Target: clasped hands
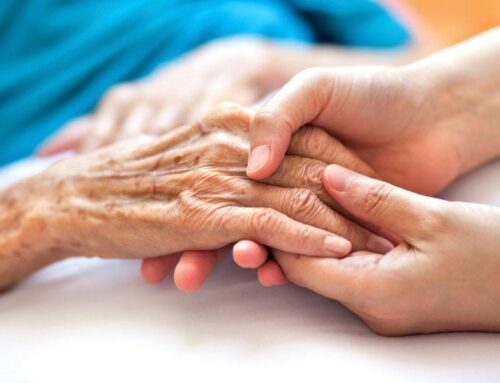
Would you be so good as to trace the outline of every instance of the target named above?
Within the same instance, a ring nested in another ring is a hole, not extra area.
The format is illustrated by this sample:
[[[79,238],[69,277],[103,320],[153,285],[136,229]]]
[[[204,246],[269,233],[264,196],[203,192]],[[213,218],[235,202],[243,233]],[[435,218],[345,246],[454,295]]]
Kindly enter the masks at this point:
[[[110,246],[102,256],[146,257],[150,254],[167,254],[143,261],[144,279],[157,283],[173,270],[177,286],[190,292],[199,288],[228,246],[235,241],[233,256],[241,266],[259,268],[259,281],[268,286],[290,281],[343,303],[377,332],[388,335],[467,330],[500,331],[500,234],[500,210],[494,207],[445,201],[425,196],[438,193],[455,178],[478,165],[498,156],[500,136],[491,116],[498,112],[498,95],[490,76],[484,83],[476,81],[473,87],[462,81],[465,69],[448,70],[450,61],[467,61],[468,46],[399,69],[379,68],[313,69],[296,76],[256,113],[236,106],[223,106],[210,113],[201,123],[178,129],[119,158],[115,156],[97,169],[97,178],[102,181],[92,193],[99,196],[99,190],[113,190],[111,201],[100,201],[93,213],[111,207],[112,219],[109,225],[100,224],[99,249],[107,240]],[[125,187],[145,185],[132,195],[136,201],[149,200],[146,206],[131,203]],[[248,134],[251,140],[250,155],[245,173]],[[165,229],[165,217],[172,217],[168,234]],[[118,147],[111,147],[86,156],[96,156]],[[89,193],[95,182],[82,189]],[[184,152],[193,145],[196,149],[190,154]],[[145,221],[152,230],[142,230]],[[484,98],[491,101],[477,105]],[[75,232],[85,232],[85,225]]]
[[[282,158],[290,148],[300,127],[309,124],[322,128],[343,142],[325,149],[312,143],[306,151],[329,164],[320,175],[323,188],[335,209],[367,229],[392,242],[391,248],[378,237],[374,237],[377,249],[354,250],[346,257],[315,257],[273,249],[269,257],[266,249],[254,241],[241,241],[233,249],[234,260],[242,266],[259,268],[259,281],[268,286],[292,282],[342,303],[355,313],[373,330],[383,335],[398,335],[447,331],[500,331],[500,209],[490,206],[446,201],[425,196],[437,194],[454,179],[479,165],[500,155],[500,133],[492,117],[499,116],[499,75],[492,66],[482,65],[486,75],[472,86],[467,80],[469,74],[461,68],[449,68],[450,59],[470,66],[474,58],[487,63],[490,59],[477,54],[473,48],[490,43],[495,33],[478,37],[476,44],[470,43],[415,64],[397,69],[380,68],[312,69],[297,75],[255,114],[250,128],[251,150],[247,172],[249,177],[265,182],[282,173],[286,165]],[[173,276],[181,286],[186,269],[198,278],[187,289],[196,289],[209,271],[197,260],[212,253],[186,253],[187,260]],[[160,259],[144,261],[143,273],[146,279],[157,282],[174,267]],[[323,190],[311,189],[325,201]]]

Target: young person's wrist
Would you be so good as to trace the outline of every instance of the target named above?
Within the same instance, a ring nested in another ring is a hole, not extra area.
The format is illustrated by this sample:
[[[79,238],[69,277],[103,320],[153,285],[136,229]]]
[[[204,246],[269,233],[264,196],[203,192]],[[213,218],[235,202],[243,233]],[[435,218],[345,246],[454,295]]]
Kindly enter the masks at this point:
[[[500,156],[500,127],[498,123],[500,119],[500,71],[497,64],[500,59],[500,45],[496,41],[500,35],[500,28],[478,36],[468,41],[406,66],[403,70],[409,73],[409,78],[415,78],[431,102],[437,129],[446,129],[450,136],[450,140],[457,148],[459,152],[461,174],[490,160]]]

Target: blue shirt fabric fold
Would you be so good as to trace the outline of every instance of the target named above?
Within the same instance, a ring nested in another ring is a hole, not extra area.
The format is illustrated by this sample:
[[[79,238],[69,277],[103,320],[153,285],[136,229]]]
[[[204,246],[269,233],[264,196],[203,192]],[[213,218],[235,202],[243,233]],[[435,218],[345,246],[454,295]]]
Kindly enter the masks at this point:
[[[388,12],[375,2],[367,0],[238,0],[128,0],[124,1],[108,0],[2,0],[0,6],[0,165],[30,155],[43,140],[69,120],[89,112],[108,88],[116,83],[133,80],[145,76],[155,68],[204,43],[222,37],[244,34],[265,36],[269,38],[313,43],[317,42],[370,47],[396,47],[407,43],[410,37],[406,29]]]

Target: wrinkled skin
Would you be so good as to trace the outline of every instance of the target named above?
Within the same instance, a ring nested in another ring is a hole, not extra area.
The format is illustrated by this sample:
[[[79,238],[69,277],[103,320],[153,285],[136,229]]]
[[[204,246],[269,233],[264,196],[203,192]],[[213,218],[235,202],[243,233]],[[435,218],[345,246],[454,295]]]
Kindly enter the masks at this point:
[[[287,251],[299,249],[306,255],[343,257],[352,250],[373,248],[381,239],[331,209],[334,204],[321,188],[321,174],[326,165],[319,149],[317,160],[300,156],[313,145],[341,145],[316,128],[306,128],[298,134],[280,171],[266,181],[268,185],[249,180],[245,173],[248,148],[247,132],[252,115],[249,110],[230,105],[224,105],[209,114],[199,122],[176,129],[159,138],[139,137],[84,155],[60,161],[43,173],[6,192],[10,196],[37,190],[28,198],[35,204],[29,215],[49,229],[42,242],[48,250],[109,258],[149,258],[188,250],[218,249],[242,239],[250,239],[271,247]],[[359,171],[370,173],[370,169],[347,151],[343,161],[354,163]],[[16,215],[22,207],[22,199],[6,207]],[[20,240],[31,237],[33,227],[25,224]]]
[[[497,156],[499,152],[500,132],[498,125],[499,76],[498,71],[498,28],[465,43],[410,65],[396,69],[383,67],[319,68],[303,72],[295,77],[270,100],[257,111],[252,123],[251,134],[252,147],[259,150],[250,163],[247,172],[253,179],[266,179],[277,169],[294,131],[307,123],[317,125],[336,136],[375,170],[380,178],[408,189],[426,194],[436,194],[459,175]],[[286,279],[277,264],[271,260],[266,261],[267,250],[255,243],[246,241],[235,245],[233,253],[237,263],[244,267],[259,267],[258,276],[261,283],[266,286],[285,283]],[[268,157],[261,146],[270,146]],[[339,148],[333,147],[324,151],[335,153]]]
[[[83,218],[73,229],[77,237],[91,231],[95,244],[84,253],[113,257],[137,257],[143,255],[149,243],[152,254],[173,253],[187,249],[218,248],[244,237],[262,237],[270,246],[292,248],[289,237],[285,242],[280,238],[286,226],[297,230],[298,239],[310,255],[329,254],[323,250],[323,241],[328,232],[292,222],[285,214],[298,218],[312,225],[333,229],[332,223],[340,221],[327,206],[305,189],[265,186],[248,180],[245,175],[248,145],[243,129],[249,125],[238,120],[247,117],[236,110],[232,119],[224,119],[226,126],[222,129],[217,124],[220,119],[216,111],[201,122],[176,129],[159,139],[144,138],[145,142],[130,149],[130,142],[87,156],[88,161],[63,161],[50,170],[53,176],[64,181],[60,190],[58,202],[73,211],[67,218],[74,219],[73,213]],[[273,184],[279,186],[304,186],[300,176],[286,171],[272,179]],[[295,199],[312,199],[311,208],[317,213],[308,215],[301,211],[292,211]],[[297,164],[297,169],[317,165],[317,161],[290,157],[287,162]],[[366,237],[359,235],[352,238],[358,248]],[[320,175],[321,167],[316,166],[316,172]],[[127,235],[120,229],[126,227]],[[354,227],[345,220],[347,227]]]

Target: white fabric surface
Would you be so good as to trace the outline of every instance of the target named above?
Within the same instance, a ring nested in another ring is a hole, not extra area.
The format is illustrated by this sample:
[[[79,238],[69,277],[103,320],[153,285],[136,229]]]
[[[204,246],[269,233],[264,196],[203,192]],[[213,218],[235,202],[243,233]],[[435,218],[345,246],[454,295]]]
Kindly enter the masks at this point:
[[[276,379],[298,381],[441,382],[500,382],[500,334],[463,333],[397,338],[385,338],[373,334],[353,315],[341,306],[301,289],[291,286],[269,289],[259,287],[252,271],[237,269],[227,258],[200,293],[186,295],[175,290],[170,282],[155,286],[144,285],[139,278],[139,262],[74,259],[50,267],[38,273],[16,288],[0,297],[0,382],[60,382],[205,381],[232,382]],[[488,165],[459,180],[443,195],[447,198],[500,205],[500,161]],[[38,167],[29,160],[8,175],[0,174],[4,184],[17,174]]]

